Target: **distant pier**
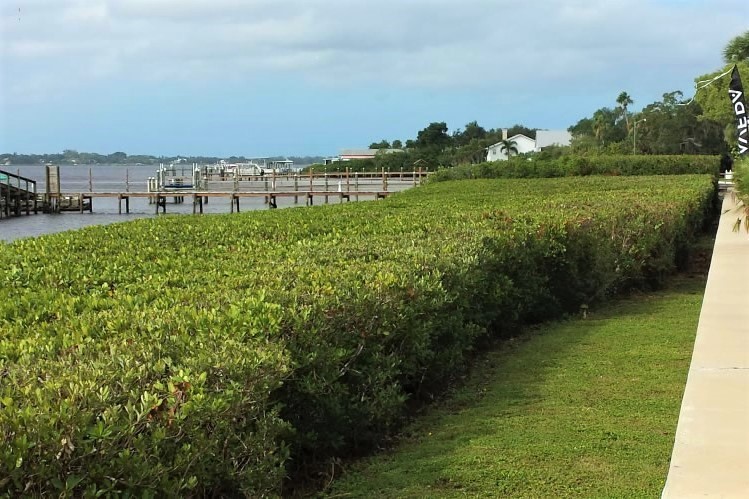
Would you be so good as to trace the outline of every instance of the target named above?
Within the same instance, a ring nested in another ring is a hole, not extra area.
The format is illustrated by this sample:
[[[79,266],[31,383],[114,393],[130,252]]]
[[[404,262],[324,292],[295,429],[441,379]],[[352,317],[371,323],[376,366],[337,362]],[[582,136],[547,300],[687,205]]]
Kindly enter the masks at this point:
[[[118,213],[130,214],[130,199],[144,198],[154,206],[154,213],[167,213],[167,203],[181,204],[191,200],[194,214],[201,214],[211,198],[228,200],[227,212],[240,212],[242,199],[261,198],[269,209],[277,208],[279,199],[293,199],[294,204],[304,203],[308,206],[325,203],[385,199],[389,194],[420,184],[429,174],[421,168],[410,172],[350,172],[347,168],[344,172],[316,173],[312,170],[304,173],[266,173],[243,175],[238,171],[230,173],[211,171],[200,167],[160,168],[155,177],[148,177],[145,190],[132,188],[127,171],[124,189],[96,189],[89,169],[88,191],[66,192],[61,189],[59,166],[46,165],[46,193],[37,192],[36,181],[0,170],[0,218],[26,213],[93,212],[96,199],[118,199]]]

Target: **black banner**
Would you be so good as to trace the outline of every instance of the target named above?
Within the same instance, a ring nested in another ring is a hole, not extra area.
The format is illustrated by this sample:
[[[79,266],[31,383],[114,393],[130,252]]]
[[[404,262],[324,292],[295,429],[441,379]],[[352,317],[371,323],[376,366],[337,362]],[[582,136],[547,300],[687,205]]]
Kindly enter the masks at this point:
[[[745,102],[743,88],[738,67],[735,65],[732,72],[729,90],[729,94],[735,115],[737,127],[739,156],[746,155],[749,150],[749,119]]]

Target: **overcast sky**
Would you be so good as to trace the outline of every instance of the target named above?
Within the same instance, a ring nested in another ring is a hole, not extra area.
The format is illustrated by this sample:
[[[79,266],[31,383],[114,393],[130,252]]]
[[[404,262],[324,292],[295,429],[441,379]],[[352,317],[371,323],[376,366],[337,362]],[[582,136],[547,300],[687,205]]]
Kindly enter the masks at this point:
[[[603,106],[614,106],[618,92],[628,91],[638,109],[676,89],[691,97],[694,78],[722,67],[721,50],[729,40],[747,30],[747,0],[541,0],[524,2],[497,0],[0,0],[0,152],[59,152],[65,149],[105,153],[172,155],[334,155],[342,148],[365,147],[372,141],[412,138],[431,121],[445,121],[452,131],[475,119],[487,129],[520,123],[533,128],[564,129]]]

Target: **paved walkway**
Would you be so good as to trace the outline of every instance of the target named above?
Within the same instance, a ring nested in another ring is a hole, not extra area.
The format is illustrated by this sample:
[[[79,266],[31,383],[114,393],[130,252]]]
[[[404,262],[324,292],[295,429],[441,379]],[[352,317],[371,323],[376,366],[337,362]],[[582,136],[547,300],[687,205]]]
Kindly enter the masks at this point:
[[[746,217],[737,210],[731,193],[726,193],[713,253],[687,382],[681,408],[669,473],[662,497],[668,499],[707,498],[749,498],[749,235],[742,226],[741,234],[731,231],[738,217]]]

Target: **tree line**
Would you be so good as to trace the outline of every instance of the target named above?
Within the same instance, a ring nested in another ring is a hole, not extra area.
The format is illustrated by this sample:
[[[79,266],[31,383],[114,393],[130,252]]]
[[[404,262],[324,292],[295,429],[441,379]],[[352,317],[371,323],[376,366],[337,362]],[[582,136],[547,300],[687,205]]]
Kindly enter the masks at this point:
[[[611,106],[605,106],[595,111],[592,116],[583,118],[568,128],[573,138],[570,147],[554,146],[537,153],[536,157],[557,157],[569,154],[704,154],[728,156],[735,153],[736,129],[727,91],[729,78],[725,76],[700,89],[693,99],[686,100],[681,90],[664,93],[661,99],[646,105],[638,113],[630,110],[635,102],[629,92],[620,92]],[[372,149],[403,149],[403,153],[378,155],[373,159],[352,161],[336,165],[328,165],[328,169],[342,169],[347,167],[353,171],[385,168],[392,171],[399,168],[410,169],[416,166],[436,167],[449,167],[464,164],[476,164],[486,161],[486,150],[490,145],[502,143],[502,128],[487,129],[472,121],[449,134],[446,122],[434,122],[418,132],[415,139],[389,141],[385,139],[369,144]],[[749,31],[731,40],[724,49],[723,55],[726,66],[714,72],[694,78],[697,83],[711,81],[737,64],[741,73],[749,77]],[[517,124],[508,129],[508,137],[520,133],[534,139],[536,129]],[[500,146],[511,154],[514,147],[510,140]]]
[[[165,156],[143,155],[129,155],[123,152],[116,152],[109,154],[103,154],[87,152],[80,152],[71,149],[67,149],[60,153],[36,154],[24,154],[10,153],[0,154],[0,168],[4,165],[23,165],[51,163],[55,164],[88,165],[105,164],[112,165],[157,165],[161,163],[174,163],[179,162],[189,164],[195,163],[202,164],[211,164],[224,160],[230,163],[239,163],[246,162],[253,158],[243,156],[231,156],[227,158],[212,156]],[[288,159],[303,165],[322,161],[322,156],[277,156],[265,158],[269,160],[281,160]]]
[[[630,112],[629,107],[635,102],[627,92],[620,92],[614,107],[603,107],[595,111],[591,117],[583,118],[568,129],[573,135],[572,150],[576,153],[591,151],[599,153],[676,154],[735,154],[736,132],[732,110],[728,97],[729,71],[734,64],[738,65],[740,73],[749,76],[749,30],[731,40],[723,50],[724,67],[711,73],[694,78],[698,88],[693,99],[685,99],[683,92],[678,90],[664,93],[662,99],[646,105],[638,112]]]
[[[320,164],[312,165],[315,169],[324,168],[328,171],[342,171],[347,168],[351,171],[368,171],[385,169],[387,171],[410,171],[415,168],[432,169],[443,166],[456,166],[462,164],[476,164],[486,160],[486,148],[503,140],[503,128],[485,128],[473,120],[463,127],[450,132],[446,122],[433,122],[418,132],[415,139],[400,140],[396,139],[391,142],[385,139],[370,144],[369,148],[384,151],[373,158],[334,163],[324,166]],[[536,129],[520,124],[516,124],[506,129],[508,138],[520,133],[535,139]],[[389,154],[384,152],[390,149],[397,149],[401,152]]]

